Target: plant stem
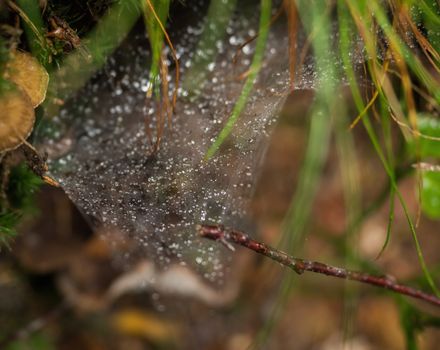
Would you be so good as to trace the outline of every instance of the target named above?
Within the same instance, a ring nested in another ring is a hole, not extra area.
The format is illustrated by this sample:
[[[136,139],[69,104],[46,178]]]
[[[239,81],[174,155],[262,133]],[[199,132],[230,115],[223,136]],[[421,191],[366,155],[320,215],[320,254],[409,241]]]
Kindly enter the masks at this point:
[[[230,249],[234,250],[232,243],[248,248],[294,270],[296,273],[301,274],[305,271],[308,271],[335,277],[359,282],[394,291],[394,292],[422,300],[440,307],[440,298],[430,294],[425,293],[420,290],[405,285],[399,284],[392,278],[388,276],[382,277],[329,265],[319,262],[296,258],[263,243],[253,240],[245,233],[227,228],[221,225],[197,225],[198,234],[202,237],[221,242]]]

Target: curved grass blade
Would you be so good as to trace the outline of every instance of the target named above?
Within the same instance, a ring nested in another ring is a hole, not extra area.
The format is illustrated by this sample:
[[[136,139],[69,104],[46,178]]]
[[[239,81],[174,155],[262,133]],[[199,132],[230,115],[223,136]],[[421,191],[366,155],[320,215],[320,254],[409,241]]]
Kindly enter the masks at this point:
[[[39,59],[42,64],[46,66],[48,63],[49,54],[46,40],[43,35],[44,26],[43,21],[37,1],[31,0],[19,0],[17,4],[9,0],[8,4],[20,17],[24,23],[24,27],[27,38],[27,40],[33,54]]]
[[[95,71],[102,67],[106,61],[107,57],[116,49],[134,25],[141,14],[141,10],[139,0],[126,0],[121,2],[117,2],[108,9],[97,25],[87,36],[84,41],[88,43],[87,50],[90,54],[90,58],[85,58],[83,52],[77,49],[66,57],[60,68],[52,72],[49,87],[50,94],[62,100],[66,99],[85,84]],[[46,99],[47,102],[45,107],[49,107],[48,115],[54,114],[59,107],[56,103],[49,104],[51,99]]]
[[[382,255],[386,249],[390,241],[391,237],[392,228],[392,224],[394,220],[395,197],[395,191],[393,187],[391,190],[390,197],[389,216],[388,220],[386,236],[383,244],[380,250],[375,259],[376,260],[378,260]]]

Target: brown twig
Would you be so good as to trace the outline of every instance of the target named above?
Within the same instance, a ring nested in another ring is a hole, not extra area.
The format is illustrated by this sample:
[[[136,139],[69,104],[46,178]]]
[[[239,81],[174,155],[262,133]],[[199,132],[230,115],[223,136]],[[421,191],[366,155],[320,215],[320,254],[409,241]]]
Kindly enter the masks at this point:
[[[299,274],[301,274],[305,271],[313,272],[344,279],[356,281],[374,286],[391,290],[397,293],[405,295],[422,300],[440,307],[440,298],[405,285],[399,284],[392,278],[387,276],[383,277],[371,275],[367,273],[359,272],[329,265],[323,263],[296,258],[263,243],[253,240],[249,236],[242,232],[226,228],[221,225],[197,225],[198,234],[202,237],[221,242],[229,249],[234,250],[233,244],[240,245],[272,259],[285,266],[289,267]]]

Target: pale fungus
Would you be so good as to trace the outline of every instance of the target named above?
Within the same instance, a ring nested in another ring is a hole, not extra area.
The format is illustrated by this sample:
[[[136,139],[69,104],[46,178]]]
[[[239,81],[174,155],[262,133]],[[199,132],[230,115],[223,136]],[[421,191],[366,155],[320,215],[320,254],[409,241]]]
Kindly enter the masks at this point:
[[[26,139],[32,131],[35,120],[35,115],[33,106],[28,96],[21,90],[16,87],[3,92],[0,96],[0,111],[1,115],[0,120],[0,153],[14,149],[21,145]]]
[[[19,87],[28,95],[33,107],[35,108],[43,102],[45,98],[49,79],[49,75],[43,66],[31,54],[19,51],[15,51],[12,55],[7,65],[6,75],[5,78],[15,83]]]
[[[26,142],[26,140],[32,131],[35,121],[35,113],[34,108],[38,106],[45,98],[48,85],[49,76],[44,67],[33,57],[27,53],[17,51],[12,53],[3,77],[10,82],[9,86],[2,91],[0,95],[0,161],[4,159],[5,154],[9,151],[13,150],[23,145],[20,149],[24,156],[28,165],[33,172],[49,184],[56,186],[58,185],[56,181],[45,175],[47,168],[45,161],[45,157],[40,155],[32,145]]]

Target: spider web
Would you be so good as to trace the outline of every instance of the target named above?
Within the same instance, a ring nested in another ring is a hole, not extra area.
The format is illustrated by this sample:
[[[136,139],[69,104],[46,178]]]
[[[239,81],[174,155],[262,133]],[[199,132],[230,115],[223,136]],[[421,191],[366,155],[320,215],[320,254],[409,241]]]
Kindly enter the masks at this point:
[[[215,43],[219,52],[209,66],[204,86],[195,97],[181,88],[171,126],[166,128],[158,153],[153,157],[149,156],[149,143],[143,127],[146,116],[154,124],[156,110],[147,102],[149,45],[142,28],[135,28],[115,53],[108,58],[104,68],[97,72],[87,84],[65,103],[52,119],[52,130],[55,136],[46,146],[50,154],[50,171],[71,199],[90,220],[93,226],[116,230],[121,238],[133,243],[132,254],[138,253],[153,260],[161,267],[174,262],[190,265],[212,281],[221,281],[225,250],[197,237],[194,226],[199,223],[220,223],[244,229],[249,225],[246,219],[246,208],[272,128],[289,90],[288,44],[285,25],[275,23],[270,30],[263,66],[247,104],[232,132],[216,155],[209,161],[204,161],[204,155],[224,125],[232,110],[243,84],[237,77],[248,69],[253,54],[253,43],[244,49],[238,61],[232,62],[240,44],[257,31],[259,12],[254,10],[251,16],[233,16],[224,39]],[[202,23],[184,26],[178,21],[181,28],[172,38],[182,66],[182,81],[191,64]],[[312,89],[314,82],[313,63],[306,62],[297,73],[295,89]],[[170,71],[170,86],[172,90],[174,72]],[[195,5],[193,11],[201,11]]]

